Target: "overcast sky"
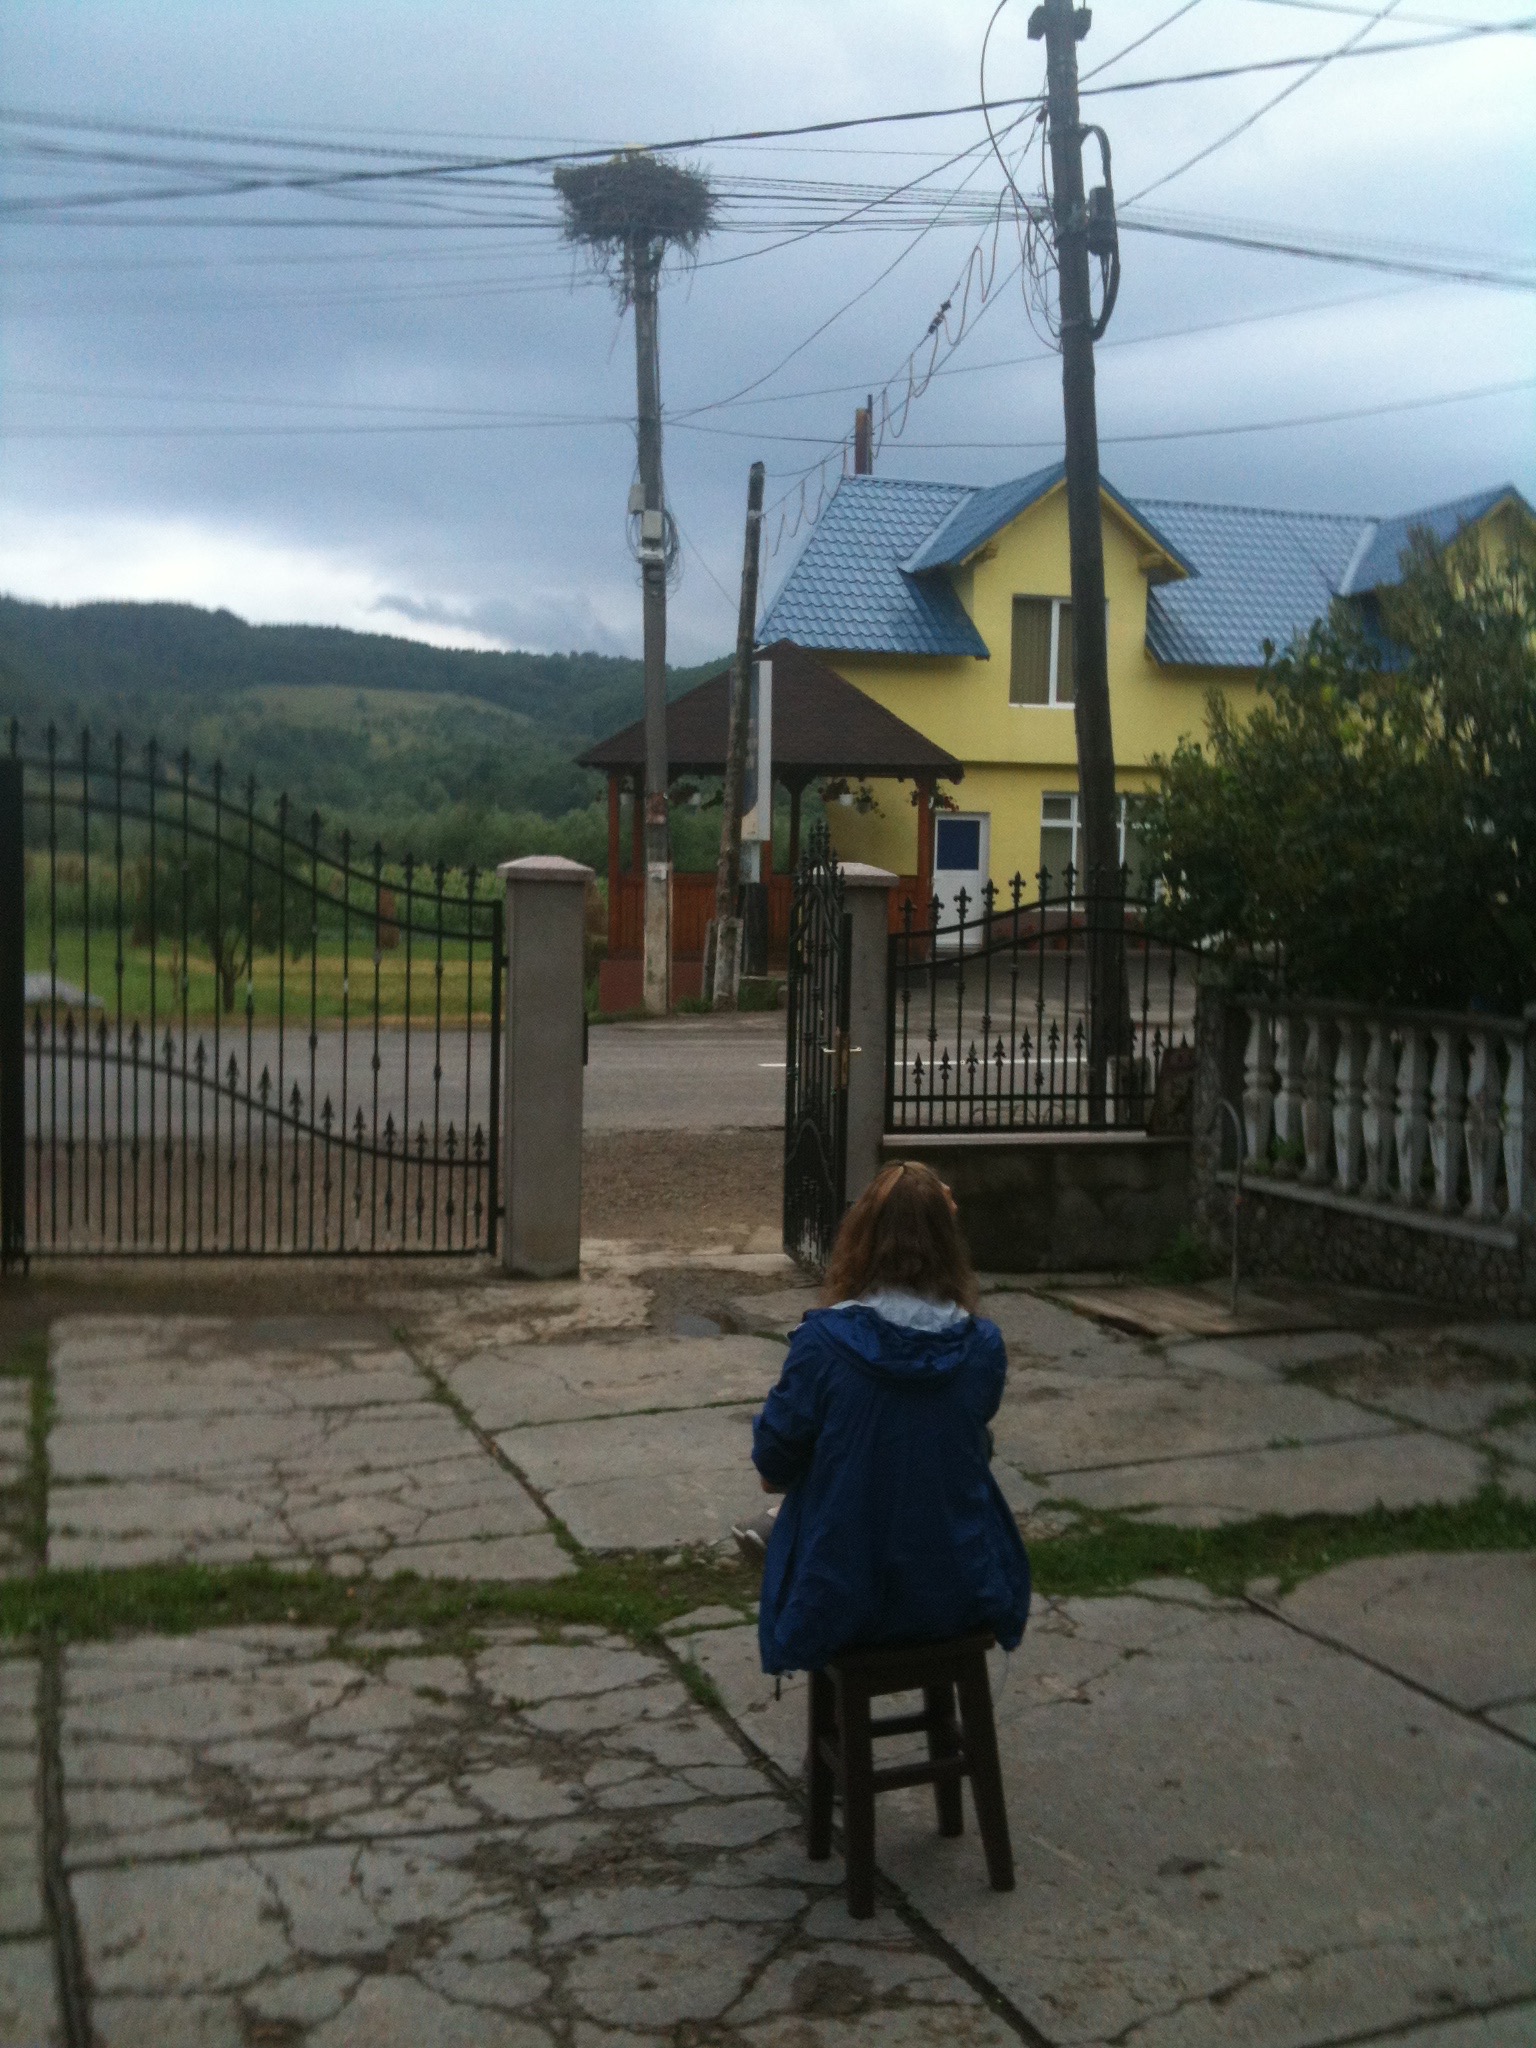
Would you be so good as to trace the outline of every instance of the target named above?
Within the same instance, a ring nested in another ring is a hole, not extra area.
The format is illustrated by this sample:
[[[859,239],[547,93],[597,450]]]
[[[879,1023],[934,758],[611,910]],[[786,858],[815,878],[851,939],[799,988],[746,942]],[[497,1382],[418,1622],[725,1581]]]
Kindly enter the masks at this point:
[[[0,590],[47,600],[183,598],[259,620],[328,622],[466,645],[638,652],[641,605],[623,517],[633,466],[633,332],[608,290],[559,240],[544,169],[451,193],[439,181],[216,194],[206,165],[401,168],[410,158],[643,142],[974,101],[990,0],[744,0],[631,4],[201,0],[0,0],[0,72],[8,111],[258,137],[229,145],[13,121],[0,128]],[[1390,514],[1508,480],[1536,500],[1536,409],[1530,387],[1405,410],[1405,405],[1533,377],[1536,38],[1524,33],[1332,63],[1238,137],[1149,195],[1142,209],[1517,279],[1527,288],[1443,280],[1140,233],[1124,235],[1124,287],[1098,367],[1103,471],[1126,494]],[[663,289],[662,329],[668,493],[687,542],[670,621],[670,657],[699,661],[732,641],[747,467],[760,454],[784,513],[800,510],[797,474],[839,442],[859,396],[899,370],[963,271],[1002,176],[975,115],[770,144],[704,148],[693,159],[722,181],[722,229]],[[991,483],[1039,466],[1060,449],[1059,365],[1031,328],[1007,229],[986,308],[877,459],[880,474]],[[1104,73],[1102,85],[1281,56],[1437,36],[1445,24],[1517,18],[1523,0],[1407,0],[1373,26],[1365,1],[1203,0]],[[1283,71],[1096,97],[1089,114],[1110,132],[1117,192],[1125,203],[1305,74]],[[1026,40],[1028,0],[1011,0],[992,37],[986,88],[994,99],[1036,92],[1043,48]],[[1080,58],[1086,74],[1175,12],[1178,0],[1099,4]],[[850,231],[791,236],[854,201],[777,189],[782,179],[889,187],[927,180]],[[1028,121],[1003,143],[1022,191],[1039,189]],[[1367,410],[1375,415],[1216,436],[1192,431]],[[770,594],[794,552],[787,530],[764,572]]]

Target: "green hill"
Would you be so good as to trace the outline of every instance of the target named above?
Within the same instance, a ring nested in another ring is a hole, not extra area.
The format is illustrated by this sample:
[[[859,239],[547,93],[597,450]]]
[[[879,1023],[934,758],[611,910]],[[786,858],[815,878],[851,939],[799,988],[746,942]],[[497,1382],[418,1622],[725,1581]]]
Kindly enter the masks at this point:
[[[542,849],[599,858],[603,843],[600,778],[574,767],[574,756],[593,741],[641,714],[643,671],[637,660],[593,654],[482,653],[440,649],[395,637],[323,627],[250,625],[230,613],[169,604],[97,603],[61,608],[0,596],[0,720],[18,719],[27,743],[40,743],[50,719],[66,744],[86,725],[99,745],[119,729],[137,746],[153,736],[174,753],[186,746],[204,775],[216,759],[240,782],[253,775],[264,794],[285,791],[302,813],[317,808],[333,831],[344,827],[429,858],[486,861]],[[718,669],[719,661],[668,675],[672,696]],[[681,842],[694,822],[679,818]]]

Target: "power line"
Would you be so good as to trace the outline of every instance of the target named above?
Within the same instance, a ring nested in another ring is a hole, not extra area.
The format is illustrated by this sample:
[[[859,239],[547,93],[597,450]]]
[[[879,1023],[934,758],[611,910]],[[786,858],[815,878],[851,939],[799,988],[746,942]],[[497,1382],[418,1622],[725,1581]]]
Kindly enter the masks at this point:
[[[284,173],[229,181],[222,196],[199,188],[186,197],[233,196],[255,190],[353,190],[375,183],[458,178],[470,173],[527,168],[600,158],[612,154],[612,145],[593,148],[335,170]],[[1083,97],[1115,95],[1316,66],[1319,62],[1382,56],[1427,49],[1493,36],[1529,33],[1536,25],[1536,15],[1505,22],[1469,24],[1429,36],[1334,51],[1268,59],[1084,87]],[[961,117],[987,111],[980,100],[954,105],[675,138],[643,145],[655,154]],[[23,110],[0,108],[0,120],[63,127],[87,125],[88,117],[53,119]],[[990,103],[994,109],[1038,107],[1042,96],[1032,93]],[[16,219],[42,202],[23,200],[2,209]],[[98,132],[124,132],[119,124],[92,122]],[[105,195],[113,203],[123,203],[125,195]]]
[[[1100,351],[1144,346],[1170,340],[1196,337],[1244,326],[1292,318],[1408,296],[1430,287],[1426,283],[1360,293],[1202,323],[1103,340],[1095,346]],[[934,370],[930,381],[978,374],[1057,360],[1054,349],[1038,349],[1029,353]],[[750,407],[832,396],[849,396],[870,390],[868,377],[836,386],[812,388],[742,400],[738,403]]]
[[[1142,233],[1368,268],[1394,273],[1524,291],[1536,290],[1536,276],[1520,271],[1473,266],[1448,257],[1440,261],[1427,256],[1372,248],[1358,240],[1352,245],[1346,238],[1312,239],[1283,230],[1250,228],[1240,223],[1203,222],[1198,218],[1151,214],[1136,217],[1122,210],[1117,215],[1120,231]]]
[[[1079,89],[1089,80],[1100,75],[1127,56],[1164,32],[1200,4],[1200,0],[1184,0],[1182,4],[1153,27],[1093,68],[1082,75]]]
[[[1125,445],[1181,441],[1297,429],[1481,400],[1536,387],[1536,377],[1526,377],[1467,390],[1327,412],[1258,421],[1100,436],[1103,444]],[[906,442],[908,448],[927,452],[984,450],[1020,452],[1060,448],[1060,435],[1046,439],[1005,441],[995,439]],[[776,433],[754,434],[750,431],[676,422],[684,430],[730,438],[767,440],[788,444],[811,442],[815,437]]]
[[[1279,5],[1314,13],[1362,17],[1370,16],[1374,11],[1368,6],[1345,4],[1345,0],[1258,0],[1258,4]],[[1417,25],[1455,28],[1466,26],[1462,20],[1453,16],[1398,11],[1396,15],[1398,21]]]
[[[1248,131],[1269,112],[1310,83],[1332,62],[1348,56],[1372,30],[1395,11],[1400,0],[1386,0],[1386,4],[1368,18],[1337,50],[1299,77],[1289,82],[1262,105],[1221,135],[1143,187],[1125,203],[1131,206],[1180,176]]]

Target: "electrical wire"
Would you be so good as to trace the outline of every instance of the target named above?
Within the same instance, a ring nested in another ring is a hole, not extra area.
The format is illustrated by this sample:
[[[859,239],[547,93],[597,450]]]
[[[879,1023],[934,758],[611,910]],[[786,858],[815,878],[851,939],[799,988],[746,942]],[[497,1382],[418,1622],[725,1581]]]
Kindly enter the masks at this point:
[[[1080,76],[1080,88],[1162,33],[1200,4],[1200,0],[1184,0],[1182,4],[1153,27],[1111,56]]]
[[[611,146],[577,150],[548,151],[515,156],[445,159],[429,162],[249,176],[226,184],[223,197],[256,190],[316,191],[345,189],[354,197],[359,188],[373,184],[438,179],[602,158],[612,153]],[[1510,21],[1469,24],[1427,36],[1336,51],[1266,59],[1084,87],[1082,96],[1116,95],[1293,69],[1307,70],[1323,61],[1386,56],[1494,36],[1529,33],[1536,25],[1536,15]],[[982,101],[954,105],[675,138],[643,146],[658,154],[983,114]],[[64,128],[92,117],[44,117],[23,109],[0,109],[0,122],[31,122]],[[25,219],[53,202],[35,199],[6,202],[0,209],[0,218]],[[1032,94],[991,103],[994,108],[1039,107],[1042,95]],[[59,204],[121,204],[125,195],[109,194]],[[95,121],[96,132],[114,132],[116,124]],[[204,186],[187,196],[214,197]]]
[[[1323,59],[1300,77],[1290,81],[1262,105],[1221,135],[1132,195],[1125,205],[1133,205],[1182,175],[1254,127],[1264,116],[1306,86],[1334,61],[1346,57],[1379,25],[1395,11],[1400,0],[1387,0],[1385,4],[1347,38],[1331,56]]]
[[[1132,433],[1100,434],[1100,445],[1125,445],[1182,441],[1305,428],[1475,401],[1536,388],[1536,377],[1525,377],[1470,389],[1360,407],[1277,419]],[[1018,452],[1057,449],[1062,445],[1060,434],[1046,439],[1002,441],[996,439],[908,442],[907,447],[926,452],[984,450]],[[816,437],[774,433],[755,435],[749,431],[688,423],[686,431],[737,439],[757,439],[789,444],[812,442]]]

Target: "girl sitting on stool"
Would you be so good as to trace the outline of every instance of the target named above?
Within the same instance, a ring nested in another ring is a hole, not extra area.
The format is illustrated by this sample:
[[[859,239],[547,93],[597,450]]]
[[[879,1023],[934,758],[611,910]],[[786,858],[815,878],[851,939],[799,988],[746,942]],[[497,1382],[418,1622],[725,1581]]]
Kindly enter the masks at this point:
[[[884,1168],[851,1208],[837,1236],[822,1295],[828,1306],[807,1313],[792,1340],[780,1380],[753,1424],[753,1457],[765,1491],[787,1495],[767,1537],[759,1626],[764,1671],[819,1670],[841,1650],[890,1642],[928,1642],[988,1628],[1006,1650],[1020,1642],[1031,1598],[1028,1559],[1014,1520],[989,1469],[989,1422],[998,1409],[1007,1370],[1005,1344],[996,1325],[974,1314],[979,1292],[949,1189],[929,1168],[907,1161]]]

